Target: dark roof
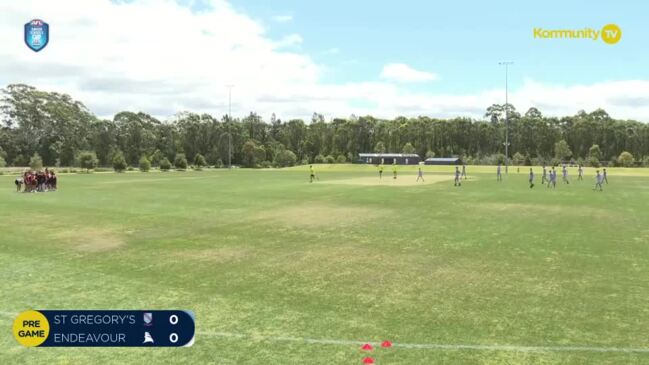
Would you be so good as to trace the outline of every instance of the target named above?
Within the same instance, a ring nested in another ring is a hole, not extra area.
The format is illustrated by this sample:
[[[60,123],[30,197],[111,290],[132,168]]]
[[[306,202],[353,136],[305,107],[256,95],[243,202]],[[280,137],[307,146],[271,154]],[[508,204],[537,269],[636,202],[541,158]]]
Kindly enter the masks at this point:
[[[459,158],[457,157],[452,157],[448,158],[429,158],[424,161],[428,161],[432,162],[434,161],[441,162],[454,162],[459,160]]]
[[[416,154],[412,154],[394,153],[359,153],[359,157],[385,157],[389,158],[402,157],[415,157],[419,158],[420,156]]]

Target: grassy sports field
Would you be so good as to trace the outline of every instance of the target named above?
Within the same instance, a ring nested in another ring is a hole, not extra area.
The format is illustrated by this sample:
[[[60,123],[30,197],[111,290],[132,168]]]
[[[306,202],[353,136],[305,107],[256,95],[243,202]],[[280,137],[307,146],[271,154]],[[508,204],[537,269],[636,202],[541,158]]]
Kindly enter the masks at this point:
[[[61,174],[56,193],[17,194],[10,175],[0,176],[0,363],[100,364],[183,363],[208,364],[360,364],[364,356],[372,356],[378,364],[649,364],[649,169],[609,169],[609,183],[602,192],[594,192],[593,169],[587,169],[585,182],[576,182],[576,169],[570,169],[572,183],[552,189],[542,187],[537,167],[537,187],[528,189],[526,168],[511,168],[502,184],[495,181],[495,168],[468,166],[469,177],[460,189],[453,187],[451,167],[425,167],[426,183],[415,184],[416,167],[400,167],[396,184],[387,166],[381,183],[374,166],[330,165],[315,167],[320,181],[308,184],[308,167],[279,170],[209,170],[197,172]],[[103,349],[21,348],[9,330],[16,313],[28,309],[187,309],[196,312],[197,335],[194,347],[171,349]],[[363,354],[358,343],[391,340],[396,346]]]

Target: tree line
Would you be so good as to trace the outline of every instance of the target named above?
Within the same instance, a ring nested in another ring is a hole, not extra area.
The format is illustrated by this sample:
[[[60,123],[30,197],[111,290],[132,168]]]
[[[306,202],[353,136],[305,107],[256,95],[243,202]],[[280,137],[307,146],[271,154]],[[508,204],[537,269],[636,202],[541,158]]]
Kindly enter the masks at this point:
[[[460,156],[468,164],[492,164],[504,161],[505,111],[509,116],[508,120],[510,161],[516,164],[547,164],[571,161],[588,165],[609,164],[631,166],[644,164],[649,165],[649,125],[638,121],[613,119],[602,109],[559,118],[544,116],[537,108],[531,108],[521,115],[512,104],[489,106],[482,120],[466,118],[440,119],[423,116],[412,118],[379,119],[371,116],[336,118],[327,122],[321,114],[314,113],[310,122],[295,118],[284,122],[273,114],[267,122],[254,112],[243,118],[184,112],[165,122],[143,112],[121,111],[110,120],[96,117],[83,103],[65,94],[43,91],[24,84],[12,84],[1,90],[0,107],[0,165],[27,166],[37,158],[46,166],[139,166],[147,162],[153,166],[174,165],[222,166],[229,163],[249,167],[287,166],[310,163],[356,162],[361,152],[391,152],[418,153],[422,158]]]

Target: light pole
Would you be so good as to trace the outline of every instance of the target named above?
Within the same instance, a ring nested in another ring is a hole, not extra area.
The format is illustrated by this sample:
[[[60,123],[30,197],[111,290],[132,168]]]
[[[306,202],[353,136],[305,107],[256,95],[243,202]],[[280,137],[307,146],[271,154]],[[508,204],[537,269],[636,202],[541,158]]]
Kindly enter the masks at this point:
[[[506,127],[505,134],[505,170],[508,174],[508,158],[509,160],[508,151],[509,144],[508,137],[508,97],[508,66],[513,64],[513,61],[502,61],[498,64],[505,67],[505,95],[506,99],[505,108],[505,118],[506,116],[505,123]]]
[[[229,137],[228,146],[228,168],[231,169],[231,150],[232,146],[231,135],[230,125],[228,125],[228,139]],[[228,122],[231,122],[231,98],[232,88],[235,86],[230,84],[225,86],[228,88],[228,97],[229,101],[228,106]]]

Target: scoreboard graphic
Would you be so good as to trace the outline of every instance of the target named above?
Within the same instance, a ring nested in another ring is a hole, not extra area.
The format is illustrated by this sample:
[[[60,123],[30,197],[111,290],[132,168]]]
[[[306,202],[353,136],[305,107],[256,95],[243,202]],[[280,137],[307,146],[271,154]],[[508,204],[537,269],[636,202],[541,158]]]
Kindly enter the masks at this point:
[[[181,310],[29,310],[19,314],[13,324],[13,335],[21,345],[28,347],[187,347],[193,345],[195,332],[195,324],[193,312]]]

